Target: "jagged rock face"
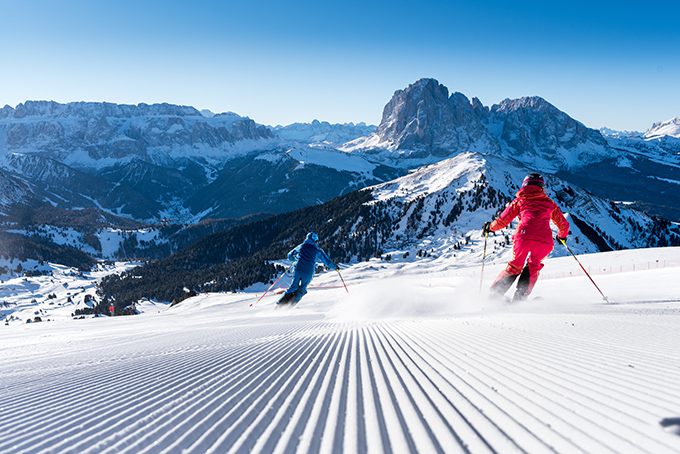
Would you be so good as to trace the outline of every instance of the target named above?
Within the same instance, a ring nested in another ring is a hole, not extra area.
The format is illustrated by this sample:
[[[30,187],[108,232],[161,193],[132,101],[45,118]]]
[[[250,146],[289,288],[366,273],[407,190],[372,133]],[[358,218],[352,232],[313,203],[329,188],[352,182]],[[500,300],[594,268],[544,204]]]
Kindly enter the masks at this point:
[[[4,181],[5,193],[23,195],[0,199],[0,211],[22,201],[33,206],[48,204],[60,209],[98,208],[143,221],[172,217],[177,222],[217,216],[231,217],[247,215],[258,211],[283,212],[322,202],[353,189],[376,183],[401,172],[372,164],[336,170],[332,167],[344,156],[335,156],[326,163],[322,157],[319,165],[286,158],[285,142],[266,127],[233,113],[205,116],[192,107],[165,104],[132,106],[106,103],[78,103],[62,104],[44,101],[30,101],[13,108],[6,105],[0,112],[0,169],[8,173]],[[310,130],[338,135],[355,134],[367,125],[333,125],[316,121]],[[24,190],[25,182],[30,182],[30,192]]]
[[[21,192],[15,181],[31,181],[34,185],[33,191],[24,198],[65,208],[80,207],[99,207],[140,219],[154,219],[169,204],[179,205],[195,190],[209,183],[210,175],[216,173],[225,162],[261,150],[269,150],[281,142],[269,129],[234,113],[217,114],[208,118],[192,107],[158,104],[121,105],[108,103],[88,103],[82,102],[65,104],[43,101],[29,101],[14,108],[6,106],[0,111],[0,166],[20,180],[6,180],[15,193]],[[24,200],[4,198],[2,205],[9,206]]]
[[[382,142],[391,144],[395,150],[414,150],[408,157],[423,158],[428,156],[445,157],[459,151],[466,150],[479,141],[485,139],[489,142],[486,131],[479,120],[479,105],[473,105],[462,93],[455,93],[450,96],[447,88],[433,79],[423,79],[403,90],[397,91],[384,109],[382,121],[376,133]]]
[[[158,104],[121,105],[108,103],[76,103],[64,104],[42,101],[30,101],[13,108],[6,106],[0,112],[0,138],[6,137],[0,147],[10,151],[26,151],[47,153],[51,158],[63,160],[75,151],[83,151],[94,161],[106,158],[117,159],[134,156],[157,163],[166,160],[169,154],[191,156],[203,154],[214,155],[225,154],[241,141],[272,141],[276,138],[271,131],[250,119],[229,113],[207,118],[193,107]]]
[[[586,127],[540,97],[525,97],[517,100],[505,100],[491,108],[491,121],[503,125],[500,137],[508,146],[521,154],[534,155],[542,154],[547,156],[554,155],[556,150],[562,148],[573,149],[582,144],[590,144],[602,147],[607,147],[606,141],[598,131]]]
[[[110,103],[78,102],[63,104],[52,101],[28,101],[14,108],[6,105],[0,112],[0,118],[11,118],[20,119],[32,117],[71,118],[109,117],[126,118],[145,116],[202,116],[194,107],[173,105],[167,103],[148,105],[143,103],[136,105],[127,105]]]

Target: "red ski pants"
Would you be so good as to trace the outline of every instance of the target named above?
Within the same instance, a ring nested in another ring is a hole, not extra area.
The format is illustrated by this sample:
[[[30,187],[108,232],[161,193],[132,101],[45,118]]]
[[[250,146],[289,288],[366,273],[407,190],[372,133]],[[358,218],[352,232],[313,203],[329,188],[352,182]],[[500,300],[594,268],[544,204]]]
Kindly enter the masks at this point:
[[[513,239],[513,257],[504,270],[501,272],[492,286],[500,287],[501,293],[503,293],[508,289],[501,283],[511,277],[508,287],[522,271],[526,263],[529,273],[529,281],[526,295],[530,294],[536,284],[540,271],[544,266],[543,261],[552,250],[554,246],[552,242],[548,243],[534,240],[525,240],[517,237]]]

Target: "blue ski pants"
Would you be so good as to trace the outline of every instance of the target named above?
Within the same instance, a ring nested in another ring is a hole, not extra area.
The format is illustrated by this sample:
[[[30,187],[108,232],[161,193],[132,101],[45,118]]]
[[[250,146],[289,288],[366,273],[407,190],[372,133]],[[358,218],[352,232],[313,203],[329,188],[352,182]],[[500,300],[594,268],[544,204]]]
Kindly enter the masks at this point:
[[[294,274],[292,282],[288,289],[286,291],[287,294],[297,291],[295,303],[297,303],[307,292],[306,288],[310,283],[313,277],[313,273],[298,273],[297,270]]]

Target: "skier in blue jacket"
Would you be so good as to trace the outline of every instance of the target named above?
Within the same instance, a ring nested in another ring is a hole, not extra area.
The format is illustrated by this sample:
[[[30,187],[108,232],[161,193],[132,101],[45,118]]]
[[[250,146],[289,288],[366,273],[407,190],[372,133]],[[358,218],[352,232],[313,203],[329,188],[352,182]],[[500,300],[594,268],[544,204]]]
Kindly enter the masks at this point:
[[[311,281],[315,270],[315,266],[317,261],[321,262],[328,267],[332,269],[338,270],[338,267],[334,264],[323,250],[317,246],[318,234],[311,232],[307,234],[305,241],[292,250],[288,254],[288,259],[294,261],[293,268],[294,268],[293,279],[291,284],[277,304],[297,304],[300,300],[307,292],[306,288]]]

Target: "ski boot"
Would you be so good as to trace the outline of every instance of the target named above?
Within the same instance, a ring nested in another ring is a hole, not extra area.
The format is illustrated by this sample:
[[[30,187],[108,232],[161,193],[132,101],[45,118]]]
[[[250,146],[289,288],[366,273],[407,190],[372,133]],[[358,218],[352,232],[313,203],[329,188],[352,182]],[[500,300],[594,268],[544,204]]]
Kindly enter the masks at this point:
[[[515,293],[513,297],[511,302],[514,303],[522,302],[527,300],[528,296],[523,290],[518,289]]]
[[[288,293],[284,293],[284,294],[277,303],[277,305],[286,305],[294,303],[296,299],[297,294],[297,290],[296,292]]]

